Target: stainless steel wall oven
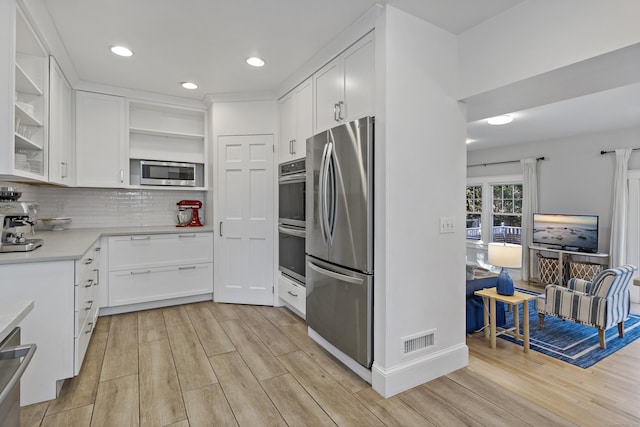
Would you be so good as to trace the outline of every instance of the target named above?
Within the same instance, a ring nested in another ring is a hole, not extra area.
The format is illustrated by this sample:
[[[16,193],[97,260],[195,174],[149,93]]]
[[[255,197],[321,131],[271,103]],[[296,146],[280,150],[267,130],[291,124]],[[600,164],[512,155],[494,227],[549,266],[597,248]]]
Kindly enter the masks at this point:
[[[306,185],[305,158],[293,161],[282,163],[279,168],[279,270],[287,276],[304,285],[305,281],[305,249]]]

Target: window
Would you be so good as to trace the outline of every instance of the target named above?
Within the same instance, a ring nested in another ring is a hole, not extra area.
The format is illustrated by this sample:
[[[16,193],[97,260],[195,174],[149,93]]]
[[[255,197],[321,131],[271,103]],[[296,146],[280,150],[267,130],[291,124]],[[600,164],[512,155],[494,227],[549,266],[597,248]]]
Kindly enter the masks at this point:
[[[493,207],[492,212],[492,229],[491,242],[502,242],[520,244],[521,240],[522,210],[522,184],[499,184],[491,186],[493,195],[492,202]]]
[[[518,176],[504,176],[500,177],[487,177],[469,178],[466,190],[466,240],[482,243],[503,242],[521,244],[522,210],[522,178]]]
[[[467,186],[466,193],[466,238],[472,240],[481,240],[482,198],[482,186],[478,185],[474,185],[472,186]]]

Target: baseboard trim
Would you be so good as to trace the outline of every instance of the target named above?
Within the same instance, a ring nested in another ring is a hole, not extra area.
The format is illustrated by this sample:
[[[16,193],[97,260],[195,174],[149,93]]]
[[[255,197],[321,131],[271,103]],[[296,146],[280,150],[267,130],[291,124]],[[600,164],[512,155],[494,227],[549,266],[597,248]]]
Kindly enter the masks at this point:
[[[111,307],[101,307],[99,310],[99,316],[105,316],[125,313],[146,310],[165,307],[176,305],[194,303],[204,301],[213,301],[213,294],[209,293],[206,294],[191,296],[162,300]]]
[[[468,348],[465,343],[460,345],[447,348],[438,352],[432,353],[406,363],[389,368],[385,368],[381,366],[374,361],[372,368],[372,386],[375,391],[384,397],[387,398],[404,391],[464,367],[468,365]]]

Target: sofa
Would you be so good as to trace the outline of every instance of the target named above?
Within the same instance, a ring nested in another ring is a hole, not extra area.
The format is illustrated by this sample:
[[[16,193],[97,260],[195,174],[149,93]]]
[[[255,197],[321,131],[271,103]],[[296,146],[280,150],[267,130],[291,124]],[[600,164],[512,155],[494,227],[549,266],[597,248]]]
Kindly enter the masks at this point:
[[[496,286],[497,276],[475,279],[466,281],[466,333],[468,334],[478,330],[484,326],[483,307],[483,301],[481,297],[473,295],[475,291]],[[505,319],[506,315],[504,303],[496,302],[496,326],[505,326]]]

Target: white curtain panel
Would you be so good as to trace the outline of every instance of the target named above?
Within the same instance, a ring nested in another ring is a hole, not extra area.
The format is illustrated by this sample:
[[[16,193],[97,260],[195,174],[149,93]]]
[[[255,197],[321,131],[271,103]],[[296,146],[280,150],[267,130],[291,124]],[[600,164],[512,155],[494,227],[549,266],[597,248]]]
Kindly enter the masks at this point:
[[[640,170],[629,171],[628,175],[629,195],[628,220],[627,223],[627,233],[626,262],[636,266],[640,266]],[[631,302],[636,303],[640,303],[640,286],[630,286]]]
[[[522,255],[522,270],[521,268],[522,281],[530,276],[530,270],[532,266],[529,265],[530,258],[528,249],[531,244],[533,224],[533,213],[538,211],[538,196],[537,173],[537,162],[536,158],[527,158],[521,160],[523,180],[523,194],[522,217],[521,240],[521,244],[523,248]]]
[[[626,263],[627,232],[629,195],[627,179],[628,167],[628,163],[632,150],[631,148],[615,149],[616,161],[614,174],[613,203],[610,248],[610,267],[617,267]]]

